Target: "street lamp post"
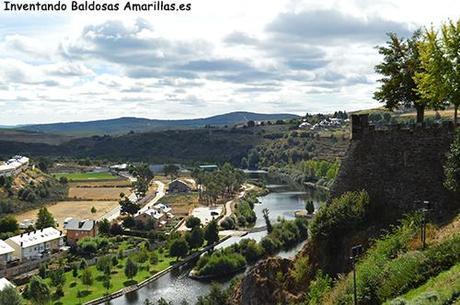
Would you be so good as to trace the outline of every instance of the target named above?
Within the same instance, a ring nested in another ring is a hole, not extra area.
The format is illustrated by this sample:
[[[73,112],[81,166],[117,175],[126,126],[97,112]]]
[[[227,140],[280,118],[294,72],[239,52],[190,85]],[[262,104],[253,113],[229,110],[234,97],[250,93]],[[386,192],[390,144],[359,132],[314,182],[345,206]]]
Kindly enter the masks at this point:
[[[430,201],[425,201],[416,201],[414,202],[423,204],[424,207],[418,210],[422,213],[422,218],[420,232],[420,237],[422,244],[422,249],[425,249],[426,247],[426,235],[427,215],[428,213],[431,209],[431,205]]]
[[[356,276],[356,260],[361,253],[363,252],[363,248],[362,245],[356,245],[351,248],[351,254],[350,258],[352,262],[353,272],[353,281],[354,301],[354,305],[358,305],[357,296]]]

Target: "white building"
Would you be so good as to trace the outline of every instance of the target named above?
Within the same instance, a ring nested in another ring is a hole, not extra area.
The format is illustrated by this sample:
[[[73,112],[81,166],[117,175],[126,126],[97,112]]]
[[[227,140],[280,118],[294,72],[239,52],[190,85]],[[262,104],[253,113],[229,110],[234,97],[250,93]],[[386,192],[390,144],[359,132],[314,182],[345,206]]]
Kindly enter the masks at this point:
[[[51,227],[50,227],[14,236],[6,240],[6,243],[14,249],[13,256],[21,261],[26,260],[30,260],[40,258],[50,253],[58,251],[63,245],[63,236],[62,232]]]
[[[154,204],[153,209],[154,209],[161,213],[167,213],[171,212],[172,209],[169,207],[161,203],[159,203],[155,205]]]
[[[0,278],[0,291],[1,291],[8,287],[13,287],[13,288],[17,287],[5,278]]]
[[[2,267],[6,266],[8,262],[10,262],[13,258],[14,249],[4,241],[2,240],[0,240],[0,267]]]
[[[29,164],[29,158],[22,156],[13,156],[12,158],[2,164],[0,162],[0,176],[5,176],[7,177],[16,175],[27,168]]]

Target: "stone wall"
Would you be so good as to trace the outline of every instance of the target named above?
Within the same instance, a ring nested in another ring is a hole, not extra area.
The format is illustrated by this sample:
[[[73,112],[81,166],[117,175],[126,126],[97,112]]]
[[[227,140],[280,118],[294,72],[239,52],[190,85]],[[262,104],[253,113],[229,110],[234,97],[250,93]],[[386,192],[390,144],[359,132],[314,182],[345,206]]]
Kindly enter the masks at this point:
[[[366,190],[374,203],[378,204],[386,216],[391,219],[392,214],[399,214],[403,211],[408,211],[422,207],[417,201],[430,201],[436,209],[436,213],[442,213],[443,208],[449,206],[453,200],[452,196],[443,186],[444,177],[443,170],[443,164],[453,138],[454,130],[451,124],[430,127],[416,126],[412,128],[402,128],[398,126],[389,127],[384,130],[378,130],[368,124],[368,120],[363,116],[352,116],[352,138],[349,150],[342,163],[336,182],[331,191],[332,196],[338,196],[346,191]]]

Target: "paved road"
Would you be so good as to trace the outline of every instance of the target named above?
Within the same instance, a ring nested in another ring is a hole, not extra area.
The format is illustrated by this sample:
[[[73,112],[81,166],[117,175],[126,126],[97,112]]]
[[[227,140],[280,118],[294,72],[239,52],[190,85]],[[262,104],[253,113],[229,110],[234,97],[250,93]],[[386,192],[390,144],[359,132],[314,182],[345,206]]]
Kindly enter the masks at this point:
[[[142,212],[147,210],[148,209],[160,200],[165,194],[164,190],[165,186],[161,181],[154,181],[154,183],[156,183],[158,187],[156,194],[156,196],[143,207],[142,207],[140,211]],[[99,218],[99,220],[107,219],[107,220],[111,221],[117,219],[120,215],[120,206],[117,206],[116,208]],[[137,201],[137,199],[134,193],[132,193],[128,198],[133,201]]]
[[[158,188],[156,194],[156,196],[146,204],[139,210],[139,214],[140,213],[144,212],[153,206],[164,196],[165,196],[165,185],[163,182],[159,181],[153,181],[157,184]]]

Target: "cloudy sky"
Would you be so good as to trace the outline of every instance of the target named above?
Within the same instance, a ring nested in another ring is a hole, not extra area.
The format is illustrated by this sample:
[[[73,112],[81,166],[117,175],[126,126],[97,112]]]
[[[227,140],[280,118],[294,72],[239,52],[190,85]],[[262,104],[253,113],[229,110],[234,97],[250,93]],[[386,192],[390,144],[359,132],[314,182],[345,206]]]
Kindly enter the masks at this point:
[[[459,18],[460,2],[453,0],[424,1],[406,0],[181,0],[192,2],[191,12],[107,13],[14,13],[0,10],[0,125],[88,120],[130,116],[165,119],[194,118],[234,111],[249,111],[269,113],[282,112],[301,114],[308,112],[328,112],[341,109],[350,110],[375,107],[376,103],[372,98],[377,78],[372,69],[379,60],[375,47],[386,40],[385,33],[392,31],[406,37],[419,26],[437,25],[448,18]]]

